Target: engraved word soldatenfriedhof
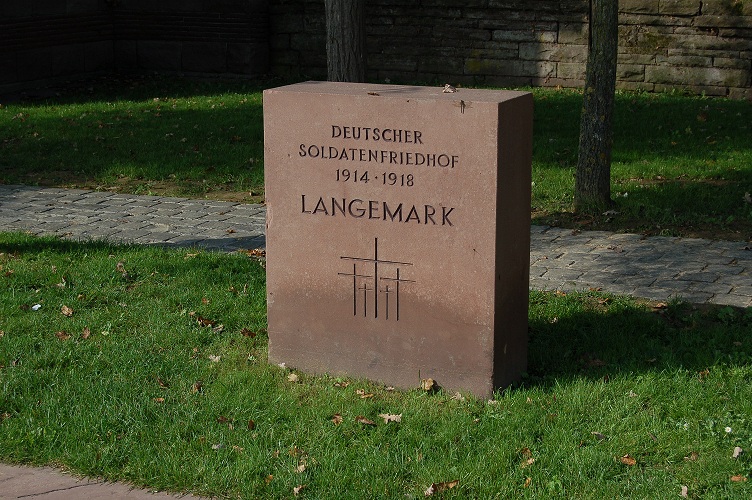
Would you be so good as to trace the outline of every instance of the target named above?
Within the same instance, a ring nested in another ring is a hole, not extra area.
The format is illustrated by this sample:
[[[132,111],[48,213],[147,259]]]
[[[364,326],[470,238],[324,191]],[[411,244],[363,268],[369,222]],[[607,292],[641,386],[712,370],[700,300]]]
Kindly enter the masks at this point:
[[[469,391],[483,397],[517,380],[526,367],[529,260],[530,167],[532,144],[532,95],[524,92],[462,89],[446,94],[441,88],[318,82],[307,82],[264,91],[264,113],[267,222],[267,285],[270,361],[314,373],[347,374],[406,388],[418,386],[422,378],[432,378],[447,389]]]

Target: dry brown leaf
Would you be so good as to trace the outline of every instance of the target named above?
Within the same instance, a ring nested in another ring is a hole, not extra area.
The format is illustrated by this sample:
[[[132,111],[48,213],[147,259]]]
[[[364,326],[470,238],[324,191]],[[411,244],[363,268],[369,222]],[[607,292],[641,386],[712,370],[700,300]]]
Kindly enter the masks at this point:
[[[520,468],[525,468],[535,463],[535,458],[531,457],[525,460],[520,464]]]
[[[688,496],[688,488],[686,485],[682,485],[681,487],[681,491],[680,495],[685,498],[689,497]]]
[[[697,461],[699,457],[699,455],[698,453],[693,451],[688,456],[684,457],[685,460],[690,461]]]
[[[351,384],[348,382],[335,382],[334,385],[334,387],[343,388],[345,388],[349,386]]]
[[[298,464],[295,470],[298,473],[303,473],[306,469],[306,463],[304,462],[302,462]]]
[[[192,385],[191,392],[193,393],[197,393],[202,391],[203,383],[201,380],[197,381]]]
[[[68,317],[72,317],[74,313],[73,309],[72,309],[66,305],[63,305],[61,308],[61,312],[64,316]]]
[[[209,355],[208,358],[212,363],[216,363],[220,362],[221,358],[221,356],[217,355]]]
[[[594,431],[590,433],[598,440],[601,441],[608,439],[605,435],[599,432]]]
[[[221,415],[217,417],[216,421],[219,423],[226,423],[231,422],[231,419],[228,418],[224,416]]]
[[[165,389],[169,387],[169,384],[164,381],[159,377],[157,377],[157,382],[160,388],[161,388]]]
[[[288,381],[293,383],[298,382],[299,378],[299,376],[298,375],[294,373],[290,373],[287,378]]]
[[[436,383],[435,382],[432,378],[421,379],[421,389],[428,392],[431,391],[435,390]]]
[[[735,447],[733,452],[732,454],[732,458],[737,458],[743,453],[743,449],[742,448],[737,446],[738,447]]]
[[[157,403],[163,403],[165,402],[165,398],[161,397],[156,397],[158,398],[153,398],[153,401]]]
[[[293,488],[294,497],[295,496],[297,497],[301,491],[302,490],[305,488],[305,485],[300,485]]]
[[[274,478],[274,476],[270,474],[265,479],[265,483],[268,485]]]
[[[364,425],[371,426],[376,426],[377,424],[363,416],[360,416],[360,415],[355,417],[355,421]]]
[[[293,446],[288,453],[289,453],[289,455],[294,457],[303,456],[304,456],[308,454],[303,450],[297,447],[298,446]]]
[[[90,327],[84,327],[82,332],[81,334],[81,338],[85,340],[89,338],[91,336],[91,332],[89,328]]]
[[[532,481],[532,478],[530,477],[526,477],[524,484],[525,489],[526,488],[530,486]]]
[[[197,318],[197,321],[200,326],[205,326],[203,327],[209,326],[213,327],[216,323],[216,321],[203,317],[199,315]]]
[[[205,297],[202,298],[202,302],[204,305],[208,305],[209,303],[209,299]]]
[[[730,480],[733,482],[744,482],[748,481],[748,478],[746,476],[740,475],[733,475],[735,476],[731,476]]]
[[[628,466],[632,466],[636,465],[636,460],[628,454],[627,454],[619,458],[621,462],[621,463]]]
[[[400,423],[401,421],[402,414],[379,414],[378,417],[383,418],[385,423],[393,422]]]
[[[247,328],[243,328],[240,333],[241,333],[242,336],[247,337],[254,338],[256,335],[256,333]]]
[[[442,492],[453,488],[457,486],[459,482],[457,479],[453,481],[444,482],[438,483],[433,483],[424,491],[424,496],[431,496],[438,493],[442,493]]]
[[[331,419],[331,420],[334,424],[335,425],[340,425],[343,421],[343,416],[342,418],[341,414],[334,414]]]
[[[71,337],[70,336],[67,332],[63,331],[57,331],[55,334],[55,335],[59,340],[64,341],[69,339]]]
[[[361,389],[358,389],[355,391],[357,395],[359,395],[361,399],[365,399],[374,397],[374,394],[372,393],[366,393],[365,390]]]
[[[255,420],[249,419],[247,425],[248,430],[254,430],[256,426],[256,425],[254,421]]]
[[[236,445],[233,445],[232,447],[233,451],[240,453],[244,450],[244,448]]]

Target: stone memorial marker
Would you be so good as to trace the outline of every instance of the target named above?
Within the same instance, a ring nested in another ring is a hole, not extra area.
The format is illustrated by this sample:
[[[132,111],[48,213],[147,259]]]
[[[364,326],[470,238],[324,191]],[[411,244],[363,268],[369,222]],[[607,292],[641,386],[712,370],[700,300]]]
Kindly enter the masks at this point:
[[[495,389],[514,383],[526,368],[529,267],[532,128],[532,94],[522,92],[322,82],[307,82],[264,91],[264,118],[267,221],[267,277],[269,361],[314,373],[347,374],[406,388],[419,387],[421,379],[432,378],[442,387],[490,397]]]

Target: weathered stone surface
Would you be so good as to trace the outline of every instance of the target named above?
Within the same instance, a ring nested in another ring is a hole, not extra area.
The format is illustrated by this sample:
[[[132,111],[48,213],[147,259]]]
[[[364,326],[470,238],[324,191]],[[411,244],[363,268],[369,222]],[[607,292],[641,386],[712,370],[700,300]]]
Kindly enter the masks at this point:
[[[534,61],[506,60],[483,60],[469,59],[465,61],[464,70],[465,74],[470,75],[478,74],[508,76],[517,76],[540,77],[555,76],[556,64],[552,62]]]
[[[309,82],[264,91],[264,118],[267,222],[267,279],[270,362],[317,373],[348,374],[407,388],[418,386],[421,378],[431,378],[449,390],[467,390],[484,397],[518,379],[526,364],[529,249],[529,217],[532,99],[528,93],[465,89],[443,94],[442,88]]]
[[[587,58],[587,45],[571,45],[540,43],[521,43],[519,46],[519,57],[523,60],[548,61],[581,62],[586,62]]]
[[[617,67],[617,79],[624,81],[643,81],[645,76],[645,65],[623,64],[619,64]]]
[[[619,0],[619,11],[626,13],[653,14],[658,14],[659,10],[659,2],[655,0]]]
[[[182,48],[182,43],[171,41],[153,41],[143,40],[138,42],[137,46],[139,66],[144,69],[157,70],[181,70]]]
[[[209,73],[221,73],[227,71],[226,44],[222,42],[184,42],[182,48],[182,69],[186,71]]]
[[[562,23],[558,33],[557,43],[564,44],[583,45],[587,46],[588,42],[588,25],[585,23]]]
[[[658,84],[685,85],[693,86],[714,87],[746,87],[749,83],[749,72],[743,70],[719,68],[677,67],[655,66],[647,66],[645,70],[646,75],[645,77],[646,81]]]
[[[678,56],[674,55],[664,56],[660,55],[655,58],[657,64],[663,66],[675,66],[698,67],[708,67],[713,65],[713,59],[709,57],[695,56]]]
[[[735,58],[713,57],[713,66],[721,68],[733,68],[737,69],[750,70],[752,66],[752,62],[749,58],[745,59]]]
[[[557,70],[556,77],[564,79],[569,79],[584,80],[585,76],[586,65],[581,63],[573,64],[575,63],[561,63],[561,62],[557,64]]]
[[[84,70],[87,72],[93,72],[111,70],[114,64],[114,45],[112,41],[106,40],[104,41],[87,43],[84,48]]]
[[[703,14],[725,16],[752,16],[752,4],[747,0],[704,0],[702,10]]]
[[[701,0],[660,0],[659,5],[659,13],[665,15],[691,16],[699,14],[702,4]]]

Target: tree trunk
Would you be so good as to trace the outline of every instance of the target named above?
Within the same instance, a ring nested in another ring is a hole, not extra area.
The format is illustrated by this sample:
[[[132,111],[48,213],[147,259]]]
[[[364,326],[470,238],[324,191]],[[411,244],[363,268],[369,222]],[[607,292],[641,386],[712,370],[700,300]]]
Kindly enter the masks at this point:
[[[355,82],[364,82],[366,71],[366,57],[365,0],[325,0],[326,21],[327,29],[327,41],[326,45],[328,77],[328,81]]]
[[[610,174],[612,139],[612,120],[614,105],[618,41],[618,0],[590,0],[588,57],[586,71],[586,78],[581,119],[578,158],[575,180],[575,209],[579,211],[585,210],[601,210],[612,205],[610,185]]]

